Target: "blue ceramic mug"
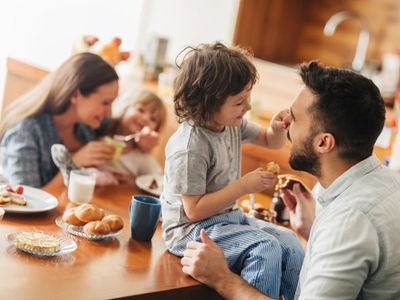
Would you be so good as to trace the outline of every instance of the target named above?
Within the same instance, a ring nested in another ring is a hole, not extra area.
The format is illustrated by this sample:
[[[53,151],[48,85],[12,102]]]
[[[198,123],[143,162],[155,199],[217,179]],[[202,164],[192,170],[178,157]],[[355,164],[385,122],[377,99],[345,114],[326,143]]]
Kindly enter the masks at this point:
[[[130,223],[131,237],[136,240],[141,241],[150,241],[153,236],[158,224],[161,212],[161,203],[159,199],[155,197],[142,195],[133,196],[129,207]]]

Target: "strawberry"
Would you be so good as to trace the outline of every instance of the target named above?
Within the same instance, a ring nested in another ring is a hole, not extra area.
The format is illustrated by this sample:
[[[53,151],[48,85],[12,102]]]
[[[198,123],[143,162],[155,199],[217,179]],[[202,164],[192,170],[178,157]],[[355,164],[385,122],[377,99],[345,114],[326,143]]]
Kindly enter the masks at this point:
[[[6,189],[6,191],[10,192],[15,193],[14,189],[10,186],[7,186]]]
[[[120,46],[122,42],[122,40],[120,38],[116,37],[111,41],[118,46]]]
[[[22,195],[24,191],[24,190],[23,186],[19,185],[18,185],[13,189],[15,189],[15,193],[20,194],[18,195]]]
[[[126,60],[130,57],[130,53],[128,52],[121,52],[121,60]]]

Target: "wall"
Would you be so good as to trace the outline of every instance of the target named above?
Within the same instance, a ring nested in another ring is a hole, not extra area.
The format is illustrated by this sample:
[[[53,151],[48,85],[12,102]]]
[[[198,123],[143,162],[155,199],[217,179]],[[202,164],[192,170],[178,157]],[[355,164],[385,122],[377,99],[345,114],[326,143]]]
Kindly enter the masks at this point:
[[[8,56],[52,71],[71,55],[72,44],[80,35],[89,34],[99,37],[100,42],[107,43],[111,41],[113,37],[118,36],[122,38],[122,49],[128,51],[134,49],[142,7],[142,0],[60,0],[56,1],[50,0],[14,0],[12,1],[0,1],[0,38],[1,42],[0,53],[0,95],[3,95],[6,70],[6,57]]]
[[[134,75],[137,80],[137,74],[131,74],[137,61],[138,54],[145,50],[146,44],[152,35],[166,36],[170,40],[167,52],[167,63],[173,64],[176,56],[186,45],[193,45],[221,40],[231,45],[235,26],[239,0],[170,0],[166,1],[162,0],[61,0],[57,1],[49,0],[15,0],[0,2],[0,39],[2,43],[0,50],[0,95],[3,95],[6,70],[6,56],[20,60],[47,70],[54,70],[71,55],[72,44],[77,37],[86,34],[97,36],[104,43],[111,41],[113,37],[118,36],[122,38],[121,50],[132,51],[132,60],[118,64],[117,70],[124,79],[129,81]],[[131,83],[121,82],[121,90]]]
[[[197,45],[201,43],[210,43],[216,40],[221,40],[228,44],[232,43],[239,4],[239,0],[177,0],[146,0],[144,4],[137,43],[137,48],[142,52],[144,51],[149,38],[153,35],[158,35],[168,38],[169,42],[166,57],[168,63],[173,64],[176,56],[184,47],[191,45]]]

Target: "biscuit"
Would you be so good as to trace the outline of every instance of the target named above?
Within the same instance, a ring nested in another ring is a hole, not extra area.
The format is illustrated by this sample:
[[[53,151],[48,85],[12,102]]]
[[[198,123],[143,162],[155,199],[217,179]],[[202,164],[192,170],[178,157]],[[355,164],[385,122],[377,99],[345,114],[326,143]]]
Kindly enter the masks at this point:
[[[83,232],[87,234],[96,235],[106,235],[110,233],[111,231],[110,226],[106,223],[102,221],[92,221],[88,223],[83,227]]]
[[[274,173],[276,174],[280,172],[280,166],[272,161],[267,164],[267,170],[265,171],[269,172]]]
[[[121,217],[120,217],[116,215],[107,215],[101,220],[106,223],[110,226],[111,232],[116,232],[120,230],[124,227],[124,223]]]
[[[75,213],[76,217],[81,221],[83,222],[87,222],[101,220],[104,216],[104,211],[100,210],[96,205],[87,203],[81,205],[76,208]]]

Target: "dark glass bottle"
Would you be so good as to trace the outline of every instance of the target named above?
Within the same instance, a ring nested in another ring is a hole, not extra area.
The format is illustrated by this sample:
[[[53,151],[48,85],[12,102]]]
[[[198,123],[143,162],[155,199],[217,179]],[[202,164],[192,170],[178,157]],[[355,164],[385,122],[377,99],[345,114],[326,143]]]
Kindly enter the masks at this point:
[[[289,224],[290,220],[290,216],[289,209],[288,209],[280,196],[279,192],[275,192],[273,196],[271,207],[271,209],[275,210],[277,212],[277,216],[276,219],[278,223],[281,223],[285,225]]]

